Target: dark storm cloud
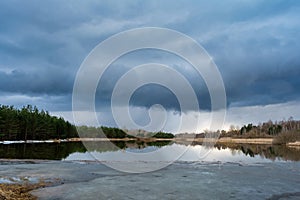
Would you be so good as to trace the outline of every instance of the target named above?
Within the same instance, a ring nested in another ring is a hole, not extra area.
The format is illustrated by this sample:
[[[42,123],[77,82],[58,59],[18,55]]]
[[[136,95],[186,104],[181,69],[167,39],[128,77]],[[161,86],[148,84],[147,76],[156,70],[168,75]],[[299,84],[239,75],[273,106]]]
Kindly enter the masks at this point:
[[[280,103],[299,99],[300,83],[299,78],[298,78],[300,74],[299,70],[295,67],[296,68],[280,70],[277,72],[268,72],[251,75],[251,73],[247,74],[238,74],[237,76],[229,78],[232,80],[226,81],[227,89],[227,99],[232,106],[264,105],[272,104],[276,103]]]
[[[270,2],[256,1],[238,2],[233,0],[222,2],[218,1],[206,2],[193,1],[189,2],[157,1],[146,2],[136,1],[129,2],[121,1],[112,3],[101,1],[77,2],[45,1],[41,2],[37,1],[0,1],[0,103],[6,103],[7,94],[17,97],[21,95],[34,98],[42,97],[37,101],[32,99],[32,103],[37,103],[42,107],[55,108],[50,102],[57,98],[66,100],[67,104],[60,104],[60,108],[70,109],[72,88],[76,73],[82,61],[97,44],[113,34],[126,29],[147,26],[158,26],[170,28],[180,31],[192,37],[202,44],[213,58],[219,68],[224,80],[229,106],[263,105],[298,100],[300,96],[299,90],[300,60],[299,54],[300,48],[299,36],[300,32],[300,3],[296,1],[274,1]],[[135,106],[150,106],[154,103],[162,103],[168,109],[179,110],[178,103],[173,94],[166,90],[155,86],[148,86],[141,89],[134,94],[130,103]],[[179,62],[156,55],[153,60],[158,63],[163,62],[180,70],[189,80],[195,90],[200,103],[200,108],[210,109],[210,98],[205,84],[185,62]],[[98,92],[98,106],[109,106],[111,94],[114,84],[125,70],[116,67],[107,72]],[[148,61],[146,54],[139,57],[141,63]],[[128,59],[122,66],[133,67]],[[20,105],[24,99],[20,98]]]
[[[72,89],[73,84],[73,80],[72,80],[70,75],[67,71],[56,69],[52,69],[48,70],[42,70],[30,72],[31,71],[24,71],[14,70],[10,72],[0,72],[0,81],[1,79],[0,91],[5,92],[24,94],[35,95],[41,95],[45,94],[52,95],[59,95],[70,94]]]
[[[214,37],[214,41],[207,43],[207,50],[216,58],[215,60],[218,65],[223,76],[228,96],[228,100],[231,105],[264,105],[300,99],[299,86],[300,61],[298,52],[300,48],[300,44],[297,35],[300,31],[300,23],[295,18],[295,12],[284,13],[281,17],[267,18],[265,21],[255,20],[251,23],[244,23],[234,26],[229,29],[222,31]]]

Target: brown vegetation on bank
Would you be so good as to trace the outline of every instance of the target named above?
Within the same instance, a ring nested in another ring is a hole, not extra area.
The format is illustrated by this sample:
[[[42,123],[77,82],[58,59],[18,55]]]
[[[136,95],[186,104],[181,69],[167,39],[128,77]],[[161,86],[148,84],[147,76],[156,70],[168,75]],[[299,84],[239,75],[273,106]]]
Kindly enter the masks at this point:
[[[24,184],[0,184],[0,200],[35,200],[38,198],[29,193],[32,191],[32,190],[47,186],[47,183],[43,182],[39,182],[41,183],[31,184],[28,183]]]
[[[300,131],[294,130],[293,131],[283,132],[274,137],[273,144],[279,144],[277,145],[292,143],[296,143],[297,141],[300,142]]]

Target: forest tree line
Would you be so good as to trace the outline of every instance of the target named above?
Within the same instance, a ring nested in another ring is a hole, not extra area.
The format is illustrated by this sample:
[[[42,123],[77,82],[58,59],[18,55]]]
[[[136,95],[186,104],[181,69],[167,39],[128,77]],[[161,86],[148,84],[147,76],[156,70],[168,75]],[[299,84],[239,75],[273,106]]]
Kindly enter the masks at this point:
[[[39,111],[37,108],[30,105],[25,106],[21,109],[17,109],[11,106],[0,105],[0,140],[25,140],[23,141],[32,140],[60,139],[75,137],[77,137],[76,127],[67,121],[60,117],[51,116],[48,112],[43,110]]]
[[[243,137],[248,138],[275,137],[281,134],[284,134],[298,132],[300,131],[300,122],[299,120],[295,120],[291,117],[286,120],[276,121],[274,122],[270,120],[268,122],[258,123],[258,125],[252,125],[254,124],[250,123],[247,125],[245,125],[240,128],[232,126],[230,128],[228,131],[221,131],[221,137]]]
[[[164,138],[174,138],[173,134],[164,132],[152,133],[142,130],[123,130],[118,128],[101,126],[103,127],[92,127],[84,126],[76,127],[72,124],[61,117],[51,116],[48,112],[29,105],[25,106],[20,109],[17,109],[11,106],[0,105],[0,141],[7,140],[35,140],[62,139],[79,137],[102,138],[100,137],[115,138],[135,138],[133,137],[141,138],[145,137]],[[291,141],[300,140],[300,121],[294,120],[291,116],[288,120],[276,121],[274,122],[270,121],[256,125],[251,124],[245,125],[240,128],[233,126],[232,125],[228,131],[223,130],[216,133],[221,137],[231,137],[254,138],[270,137],[277,138],[277,143],[283,143],[286,141]],[[205,132],[200,134],[177,134],[176,137],[205,137],[206,133]]]
[[[92,138],[99,138],[103,137],[112,138],[151,138],[149,137],[158,138],[174,138],[174,135],[171,133],[161,132],[154,132],[156,133],[149,132],[142,130],[129,130],[125,129],[123,130],[118,128],[112,127],[107,127],[103,126],[99,127],[83,126],[80,126],[76,128],[78,132],[80,137],[85,138],[91,137]]]
[[[126,138],[139,137],[139,135],[126,134],[122,129],[111,127],[95,127],[81,126],[77,127],[65,120],[61,117],[51,116],[48,111],[40,110],[35,106],[28,105],[18,109],[12,106],[0,105],[0,141],[9,140],[25,140],[23,141],[32,140],[62,139],[71,138],[82,137],[99,138],[103,137],[112,138]],[[168,138],[174,137],[174,135],[170,133],[159,132],[154,134],[153,133],[153,137]]]

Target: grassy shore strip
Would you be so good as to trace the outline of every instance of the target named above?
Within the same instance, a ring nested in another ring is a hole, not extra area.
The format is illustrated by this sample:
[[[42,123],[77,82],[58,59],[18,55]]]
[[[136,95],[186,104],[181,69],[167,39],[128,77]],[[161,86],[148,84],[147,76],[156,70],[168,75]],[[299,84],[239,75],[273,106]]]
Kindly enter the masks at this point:
[[[243,144],[271,144],[273,143],[273,139],[271,138],[235,138],[225,137],[223,138],[216,139],[214,138],[199,138],[177,139],[177,138],[173,140],[177,141],[181,141],[182,140],[189,141],[193,142],[192,141],[201,143],[206,142],[213,142],[225,144],[227,143],[232,144],[230,143]]]
[[[38,183],[32,184],[27,183],[25,184],[0,184],[0,199],[7,200],[35,200],[38,198],[29,193],[32,191],[32,190],[48,186],[48,183],[42,182]]]
[[[138,138],[140,139],[132,138],[121,138],[123,139],[117,138],[70,138],[72,139],[68,139],[68,141],[134,141],[136,140],[147,141],[188,141],[193,142],[191,141],[200,142],[214,142],[217,140],[216,139],[204,138],[156,138]],[[225,137],[227,138],[221,138],[217,139],[218,143],[230,143],[249,144],[272,144],[273,140],[272,138],[233,138]]]
[[[97,141],[134,141],[137,139],[133,138],[68,138],[70,139],[65,139],[69,142],[78,142],[82,141],[80,142]]]
[[[220,143],[231,143],[248,144],[271,144],[273,143],[273,139],[271,138],[221,138],[217,141]]]
[[[177,139],[173,138],[69,138],[71,139],[67,139],[67,141],[71,142],[75,142],[84,141],[82,142],[89,141],[138,141],[136,140],[145,141],[174,141]]]
[[[300,146],[300,141],[295,141],[297,142],[293,142],[287,143],[287,146]]]

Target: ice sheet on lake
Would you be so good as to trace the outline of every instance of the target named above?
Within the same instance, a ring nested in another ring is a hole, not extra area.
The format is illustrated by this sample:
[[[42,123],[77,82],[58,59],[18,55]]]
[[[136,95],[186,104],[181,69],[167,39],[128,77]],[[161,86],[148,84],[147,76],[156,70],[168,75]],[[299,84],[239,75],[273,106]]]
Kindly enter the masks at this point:
[[[0,175],[15,177],[42,177],[50,179],[57,178],[61,179],[61,184],[51,187],[39,189],[32,193],[43,199],[146,199],[264,199],[287,194],[289,199],[299,199],[300,185],[300,162],[278,162],[260,163],[256,165],[240,165],[239,163],[205,162],[193,162],[183,161],[177,162],[161,170],[149,173],[135,174],[124,173],[113,170],[100,163],[94,162],[78,163],[63,161],[53,161],[37,164],[0,165]]]

